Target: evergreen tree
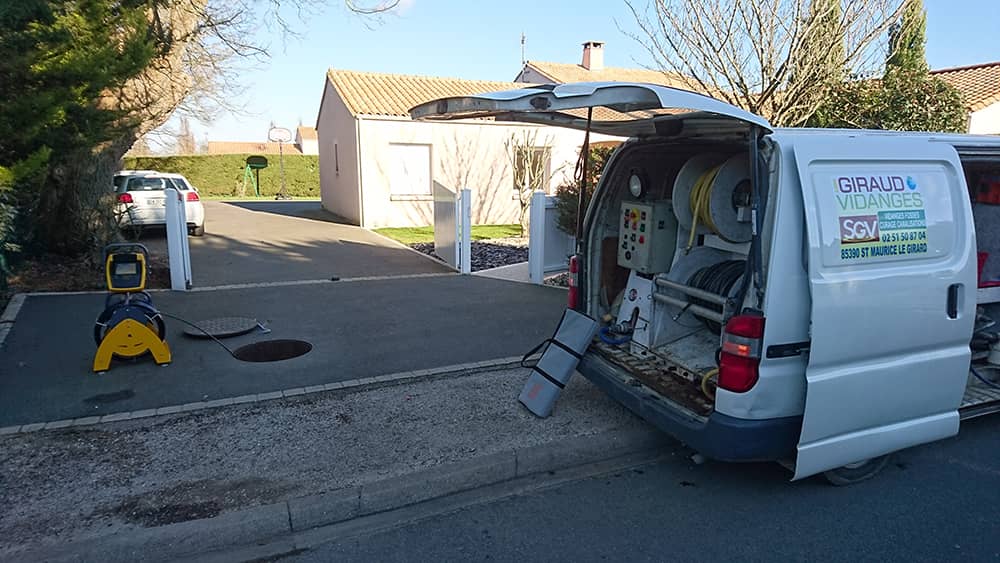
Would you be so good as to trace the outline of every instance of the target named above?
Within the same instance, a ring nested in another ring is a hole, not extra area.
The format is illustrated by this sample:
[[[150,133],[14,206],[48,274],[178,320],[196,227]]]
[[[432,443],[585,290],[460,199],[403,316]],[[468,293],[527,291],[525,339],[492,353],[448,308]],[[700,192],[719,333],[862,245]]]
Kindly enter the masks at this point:
[[[886,64],[886,72],[897,69],[927,72],[928,68],[925,55],[926,33],[926,15],[922,0],[905,0],[900,21],[895,24],[890,31],[890,52]]]

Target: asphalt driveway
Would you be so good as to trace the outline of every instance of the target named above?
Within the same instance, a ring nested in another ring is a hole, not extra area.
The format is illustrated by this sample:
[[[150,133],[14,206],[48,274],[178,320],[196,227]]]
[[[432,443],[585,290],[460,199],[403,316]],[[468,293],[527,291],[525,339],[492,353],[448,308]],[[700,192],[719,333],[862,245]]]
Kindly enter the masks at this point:
[[[205,201],[206,231],[204,237],[190,237],[193,282],[195,287],[204,287],[237,284],[357,277],[403,275],[451,272],[447,266],[414,252],[402,245],[359,227],[347,224],[344,220],[322,209],[320,201],[259,201],[237,202]],[[141,240],[154,252],[166,253],[165,235],[162,230],[153,230]]]
[[[152,293],[159,310],[193,321],[230,316],[256,317],[274,331],[268,335],[257,333],[225,341],[231,348],[265,339],[303,339],[314,345],[311,352],[295,359],[271,363],[248,363],[235,360],[214,342],[182,336],[182,323],[165,319],[174,363],[159,368],[149,358],[116,362],[108,372],[98,375],[90,370],[96,348],[92,338],[94,320],[104,306],[103,294],[44,296],[28,296],[0,350],[0,427],[38,422],[139,410],[293,388],[520,355],[552,333],[565,306],[565,290],[471,276],[447,275],[204,291]]]

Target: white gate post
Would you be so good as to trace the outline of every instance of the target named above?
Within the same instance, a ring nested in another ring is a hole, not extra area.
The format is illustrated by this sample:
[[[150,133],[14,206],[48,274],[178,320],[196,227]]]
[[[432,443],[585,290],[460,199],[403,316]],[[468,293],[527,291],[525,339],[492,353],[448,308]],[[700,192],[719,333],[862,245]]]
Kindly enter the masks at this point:
[[[471,207],[472,191],[467,188],[461,190],[459,201],[459,227],[460,255],[459,259],[460,271],[463,274],[471,274]]]
[[[171,290],[184,291],[191,287],[191,270],[187,228],[184,203],[180,198],[180,193],[175,188],[166,188],[165,195],[166,229],[171,285]]]
[[[535,191],[532,195],[529,213],[529,278],[532,283],[542,284],[544,280],[544,269],[545,231],[546,227],[545,222],[546,196],[543,191]]]

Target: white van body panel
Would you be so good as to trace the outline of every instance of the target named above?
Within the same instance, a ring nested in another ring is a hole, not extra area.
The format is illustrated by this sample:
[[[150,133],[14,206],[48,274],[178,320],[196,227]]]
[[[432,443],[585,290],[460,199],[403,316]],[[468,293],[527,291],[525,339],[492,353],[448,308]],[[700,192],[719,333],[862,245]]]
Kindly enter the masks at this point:
[[[806,375],[806,399],[795,474],[796,479],[903,448],[955,435],[959,426],[959,408],[967,380],[977,289],[974,230],[967,189],[956,149],[921,138],[842,137],[833,143],[830,138],[803,136],[795,139],[794,149],[805,209],[811,301],[811,344]],[[949,317],[949,287],[954,286],[954,318]]]
[[[771,136],[770,183],[762,246],[768,289],[764,297],[763,309],[767,319],[762,350],[778,345],[809,341],[809,284],[804,247],[805,223],[792,142],[777,132]],[[746,393],[734,393],[721,388],[716,391],[715,410],[730,416],[752,420],[802,415],[804,409],[807,351],[800,354],[777,358],[762,357],[758,383]]]

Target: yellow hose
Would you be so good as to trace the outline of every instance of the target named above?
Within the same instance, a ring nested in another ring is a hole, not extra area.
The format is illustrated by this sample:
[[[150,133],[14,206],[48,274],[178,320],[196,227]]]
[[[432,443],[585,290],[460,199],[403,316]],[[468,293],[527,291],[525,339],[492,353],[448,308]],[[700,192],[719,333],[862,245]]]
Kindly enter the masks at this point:
[[[710,205],[713,183],[722,165],[720,164],[701,175],[695,183],[690,194],[689,204],[693,220],[686,252],[690,251],[694,244],[699,223],[703,224],[715,233],[717,229],[712,219]]]
[[[715,369],[710,370],[703,375],[701,381],[701,389],[704,395],[710,399],[714,401],[715,397],[714,391],[710,391],[708,387],[708,383],[711,378],[717,376],[719,372],[718,368],[713,368]]]

